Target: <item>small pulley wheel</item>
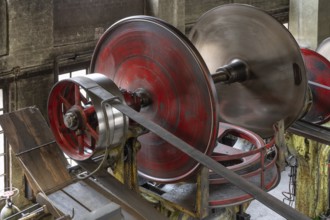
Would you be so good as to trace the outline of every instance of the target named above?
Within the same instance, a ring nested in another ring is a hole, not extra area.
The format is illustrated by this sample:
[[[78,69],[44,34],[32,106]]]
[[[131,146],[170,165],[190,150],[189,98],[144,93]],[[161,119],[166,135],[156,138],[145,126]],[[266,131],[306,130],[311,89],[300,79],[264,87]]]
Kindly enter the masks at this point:
[[[105,91],[109,92],[112,95],[119,101],[123,101],[123,97],[117,86],[113,82],[103,75],[99,74],[92,74],[84,77],[77,77],[60,81],[53,87],[48,100],[48,116],[51,128],[56,140],[63,152],[73,159],[80,161],[88,159],[95,154],[103,152],[108,147],[120,144],[124,139],[127,128],[127,118],[116,109],[107,104],[102,104],[106,97],[104,97]]]
[[[304,59],[307,71],[308,83],[310,89],[312,94],[312,104],[310,109],[304,117],[303,119],[310,122],[317,124],[324,124],[330,120],[330,62],[326,58],[314,51],[307,49],[301,49],[302,54]]]
[[[304,105],[307,88],[307,83],[303,59],[300,53],[300,49],[293,37],[284,26],[268,14],[263,11],[248,5],[230,4],[214,8],[201,16],[190,32],[189,37],[204,59],[213,77],[220,70],[233,71],[238,74],[244,72],[243,77],[237,77],[236,82],[230,83],[217,83],[216,88],[218,97],[219,115],[221,121],[243,127],[256,133],[265,139],[274,135],[273,125],[283,119],[286,127],[290,126],[301,114]]]
[[[215,88],[206,66],[199,54],[183,34],[170,25],[156,18],[145,16],[135,16],[121,20],[110,27],[100,39],[94,52],[91,64],[91,72],[100,72],[115,82],[117,86],[130,92],[141,90],[147,94],[150,100],[149,104],[141,108],[140,113],[145,117],[161,126],[205,154],[210,154],[213,150],[217,136],[218,125]],[[190,177],[197,169],[199,165],[195,160],[151,132],[137,138],[142,146],[138,153],[137,163],[139,174],[147,179],[159,182],[175,182]]]

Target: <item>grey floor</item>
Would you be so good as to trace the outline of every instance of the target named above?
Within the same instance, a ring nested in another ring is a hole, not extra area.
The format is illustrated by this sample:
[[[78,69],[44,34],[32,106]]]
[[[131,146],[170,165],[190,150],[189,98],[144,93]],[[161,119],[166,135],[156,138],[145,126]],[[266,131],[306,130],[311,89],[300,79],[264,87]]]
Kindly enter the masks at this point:
[[[279,215],[255,199],[250,205],[247,210],[246,212],[251,215],[251,220],[285,220],[285,218]],[[290,169],[288,166],[281,174],[281,180],[278,186],[274,189],[269,192],[271,194],[277,198],[282,201],[284,197],[281,192],[288,192],[289,190],[289,177]],[[288,204],[287,201],[286,204]]]

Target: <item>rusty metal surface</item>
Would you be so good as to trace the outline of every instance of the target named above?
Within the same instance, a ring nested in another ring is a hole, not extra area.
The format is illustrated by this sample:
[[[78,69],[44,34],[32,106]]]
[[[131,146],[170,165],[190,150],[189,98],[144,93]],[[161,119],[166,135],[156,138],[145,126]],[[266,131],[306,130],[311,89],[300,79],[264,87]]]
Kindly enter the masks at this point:
[[[240,83],[224,84],[218,83],[216,86],[218,97],[220,121],[237,125],[253,131],[264,138],[274,135],[273,124],[284,118],[286,127],[292,124],[300,115],[305,102],[305,97],[307,85],[304,62],[300,53],[300,49],[294,38],[283,25],[263,11],[247,5],[231,4],[215,8],[202,15],[191,31],[189,37],[201,54],[205,61],[211,74],[215,73],[217,69],[226,65],[236,59],[240,59],[247,64],[249,71],[249,79]]]
[[[39,110],[36,108],[30,107],[14,112],[6,114],[0,116],[0,123],[9,142],[15,154],[19,154],[18,158],[35,194],[41,191],[53,191],[72,182],[72,178],[68,173],[66,167],[67,162],[62,152],[54,142],[54,138],[47,124]]]

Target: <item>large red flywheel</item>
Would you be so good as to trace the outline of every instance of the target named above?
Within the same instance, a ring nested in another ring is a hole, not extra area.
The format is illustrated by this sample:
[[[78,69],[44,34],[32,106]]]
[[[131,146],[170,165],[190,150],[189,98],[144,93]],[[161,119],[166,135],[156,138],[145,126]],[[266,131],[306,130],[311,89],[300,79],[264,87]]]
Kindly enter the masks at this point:
[[[117,22],[106,31],[100,39],[96,47],[91,64],[91,72],[102,73],[115,82],[117,86],[130,92],[134,92],[143,89],[150,99],[150,103],[139,112],[152,121],[158,124],[205,154],[210,154],[215,146],[218,127],[215,92],[215,88],[206,66],[202,59],[184,35],[171,26],[158,19],[145,16],[137,16],[128,18]],[[138,138],[142,146],[138,154],[138,168],[140,175],[152,180],[162,182],[174,182],[188,177],[198,169],[198,163],[193,159],[152,133],[148,133]]]

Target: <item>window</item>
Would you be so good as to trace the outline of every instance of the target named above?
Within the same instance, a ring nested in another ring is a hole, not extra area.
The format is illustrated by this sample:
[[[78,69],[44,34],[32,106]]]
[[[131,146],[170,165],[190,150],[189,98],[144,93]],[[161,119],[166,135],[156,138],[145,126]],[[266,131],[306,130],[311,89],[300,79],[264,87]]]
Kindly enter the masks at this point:
[[[73,72],[60,73],[58,77],[58,79],[59,81],[65,79],[71,78],[72,77],[83,76],[87,74],[87,69],[79,69],[81,70],[71,71]]]
[[[73,77],[82,76],[87,75],[88,70],[86,69],[78,69],[80,70],[76,70],[71,72],[67,72],[61,73],[58,75],[58,79],[59,81],[62,80],[67,79]],[[68,162],[70,167],[76,166],[77,164],[77,163],[65,154],[64,154]]]
[[[7,175],[6,174],[6,162],[5,158],[7,150],[6,149],[4,134],[2,129],[0,125],[0,190],[4,189],[6,184],[5,183],[6,180],[5,179]],[[0,89],[0,114],[2,115],[4,112],[4,102],[3,89]]]

